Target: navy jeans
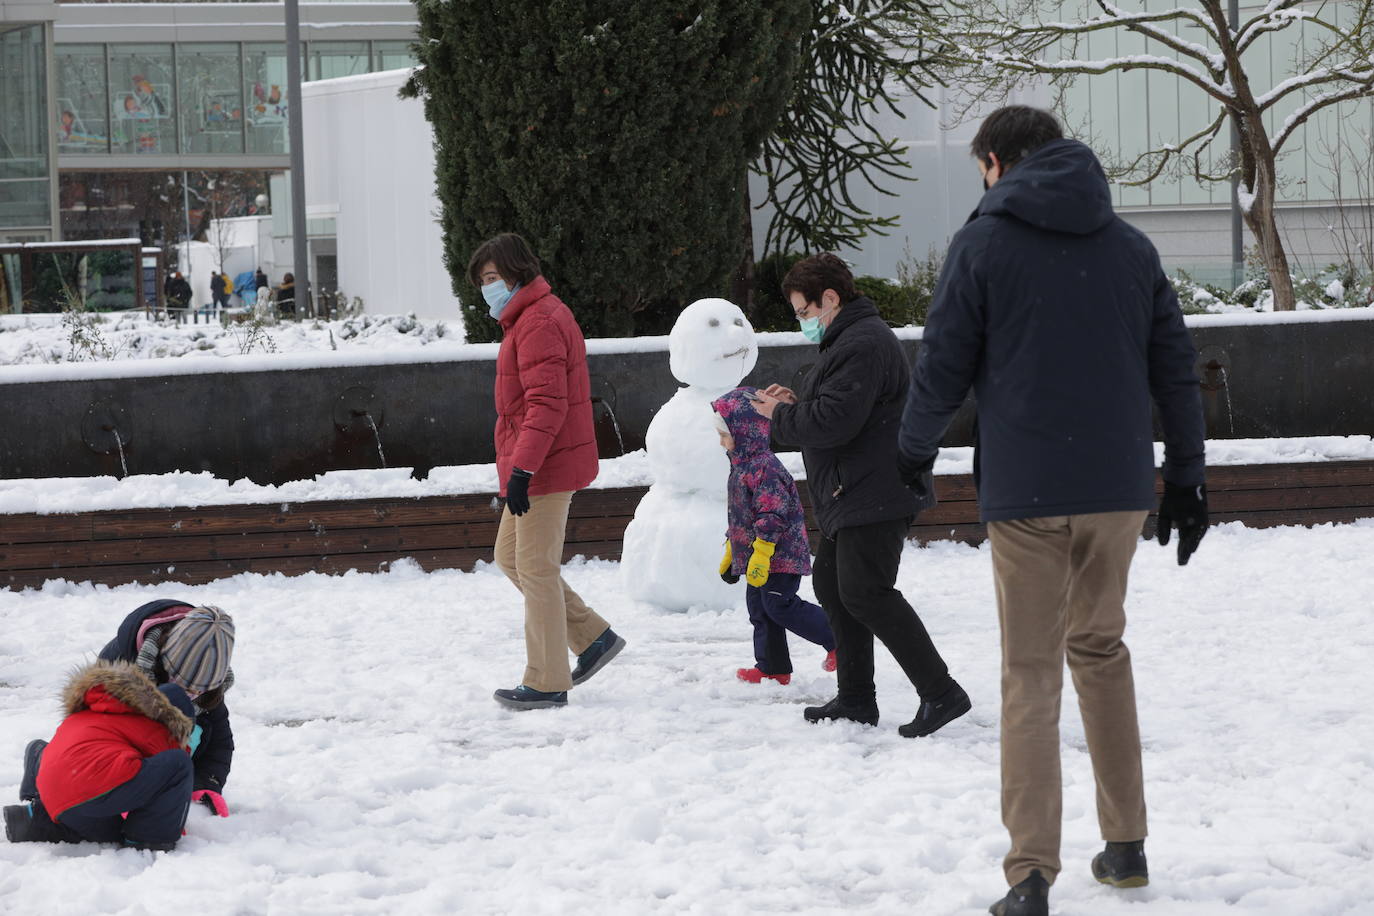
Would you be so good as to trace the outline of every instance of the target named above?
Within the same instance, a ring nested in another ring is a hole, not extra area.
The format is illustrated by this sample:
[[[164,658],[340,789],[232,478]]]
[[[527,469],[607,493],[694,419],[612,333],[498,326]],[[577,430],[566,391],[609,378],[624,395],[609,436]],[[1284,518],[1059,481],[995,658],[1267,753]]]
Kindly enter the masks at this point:
[[[127,841],[130,845],[169,848],[179,840],[186,820],[192,791],[193,769],[190,755],[185,750],[168,750],[145,759],[139,772],[131,779],[103,795],[67,809],[57,821],[89,841],[118,843]],[[127,818],[120,817],[126,811]]]
[[[747,586],[746,602],[753,631],[755,656],[758,669],[763,673],[772,675],[789,674],[793,671],[786,635],[789,631],[830,651],[835,648],[835,641],[823,610],[818,606],[802,599],[797,594],[801,578],[798,574],[772,573],[762,587]]]

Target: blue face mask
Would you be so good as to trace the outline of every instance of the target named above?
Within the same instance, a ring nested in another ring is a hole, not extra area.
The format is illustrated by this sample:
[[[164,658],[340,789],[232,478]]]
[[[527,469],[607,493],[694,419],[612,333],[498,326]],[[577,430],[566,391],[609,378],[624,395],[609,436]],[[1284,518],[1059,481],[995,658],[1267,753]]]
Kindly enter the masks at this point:
[[[498,320],[510,300],[520,288],[518,284],[512,289],[507,288],[504,281],[499,279],[481,287],[482,293],[489,306],[489,315],[494,319]]]

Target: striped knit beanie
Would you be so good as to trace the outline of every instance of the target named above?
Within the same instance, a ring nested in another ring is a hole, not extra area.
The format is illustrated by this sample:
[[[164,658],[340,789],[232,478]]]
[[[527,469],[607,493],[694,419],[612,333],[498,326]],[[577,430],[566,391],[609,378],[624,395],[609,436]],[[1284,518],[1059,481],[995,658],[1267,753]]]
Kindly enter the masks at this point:
[[[216,606],[197,607],[172,626],[162,645],[161,662],[169,678],[190,693],[201,694],[220,686],[228,675],[235,636],[235,627],[231,617]]]

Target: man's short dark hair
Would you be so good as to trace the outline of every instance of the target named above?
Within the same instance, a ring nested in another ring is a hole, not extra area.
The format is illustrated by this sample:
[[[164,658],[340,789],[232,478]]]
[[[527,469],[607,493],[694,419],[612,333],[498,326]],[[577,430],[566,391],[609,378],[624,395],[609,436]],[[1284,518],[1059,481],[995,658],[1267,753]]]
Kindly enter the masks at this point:
[[[990,114],[982,123],[971,144],[971,153],[990,169],[992,164],[989,154],[995,154],[1004,172],[1045,144],[1064,137],[1063,130],[1054,115],[1048,111],[1027,106],[1016,105],[1001,108]]]
[[[493,263],[497,271],[505,281],[522,285],[529,283],[542,273],[538,259],[524,239],[515,233],[503,233],[481,244],[473,254],[467,268],[467,277],[473,285],[480,288],[482,284],[480,276],[483,267],[489,262]]]
[[[822,253],[804,258],[796,263],[787,273],[782,282],[783,295],[788,298],[792,292],[801,293],[807,303],[819,303],[825,289],[831,289],[836,292],[842,305],[854,300],[858,296],[851,271],[842,259],[832,253]]]

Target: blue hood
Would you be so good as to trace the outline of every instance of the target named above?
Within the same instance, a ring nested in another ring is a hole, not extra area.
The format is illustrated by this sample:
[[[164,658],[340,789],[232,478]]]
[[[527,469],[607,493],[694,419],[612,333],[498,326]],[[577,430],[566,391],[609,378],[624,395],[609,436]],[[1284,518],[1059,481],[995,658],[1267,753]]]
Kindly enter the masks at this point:
[[[1015,165],[985,193],[974,215],[1009,215],[1035,228],[1078,235],[1088,235],[1099,231],[1114,219],[1109,185],[1098,159],[1089,147],[1076,140],[1062,139],[1046,144]]]

